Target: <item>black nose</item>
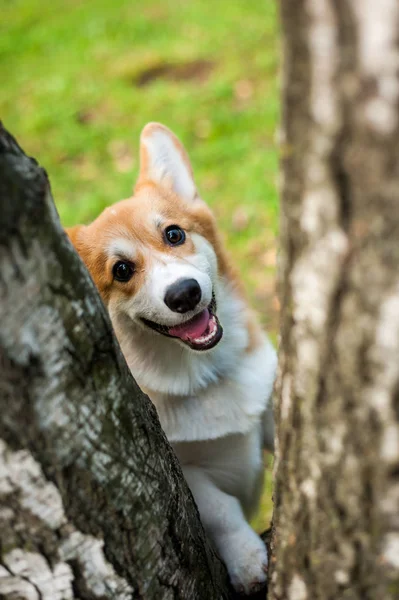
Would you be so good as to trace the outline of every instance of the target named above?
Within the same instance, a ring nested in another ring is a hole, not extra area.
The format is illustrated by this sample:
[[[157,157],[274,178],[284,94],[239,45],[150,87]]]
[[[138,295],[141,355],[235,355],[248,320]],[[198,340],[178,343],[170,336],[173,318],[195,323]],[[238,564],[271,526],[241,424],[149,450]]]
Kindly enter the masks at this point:
[[[181,279],[169,287],[166,292],[164,299],[165,304],[174,312],[185,313],[194,309],[201,299],[201,289],[198,283],[195,279]]]

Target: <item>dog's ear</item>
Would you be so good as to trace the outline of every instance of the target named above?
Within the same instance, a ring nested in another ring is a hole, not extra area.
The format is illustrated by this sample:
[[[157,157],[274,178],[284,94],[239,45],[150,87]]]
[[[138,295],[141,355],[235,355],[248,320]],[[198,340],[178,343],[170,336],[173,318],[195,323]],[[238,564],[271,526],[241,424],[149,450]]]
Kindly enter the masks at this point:
[[[83,261],[88,265],[88,259],[89,249],[85,242],[85,237],[84,233],[87,227],[83,225],[79,225],[64,229],[65,230],[71,242],[75,249],[78,253]]]
[[[140,171],[136,188],[147,182],[151,182],[168,190],[172,190],[185,201],[192,202],[197,196],[197,192],[193,177],[192,168],[187,154],[183,146],[176,136],[166,127],[158,123],[149,123],[143,129],[140,140]]]
[[[83,226],[79,225],[76,225],[76,226],[65,228],[65,231],[76,250],[79,237],[79,235],[81,231]]]

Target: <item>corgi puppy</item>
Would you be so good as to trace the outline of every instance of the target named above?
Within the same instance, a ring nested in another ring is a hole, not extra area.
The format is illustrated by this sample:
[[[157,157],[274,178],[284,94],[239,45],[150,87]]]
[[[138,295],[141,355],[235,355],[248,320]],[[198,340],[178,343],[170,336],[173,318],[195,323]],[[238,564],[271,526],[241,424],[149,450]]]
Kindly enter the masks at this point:
[[[274,427],[271,397],[276,371],[276,352],[248,307],[239,279],[224,251],[213,215],[197,192],[189,159],[183,146],[170,130],[158,123],[150,123],[143,130],[140,143],[140,172],[133,196],[108,207],[91,225],[73,227],[66,232],[90,272],[108,310],[118,339],[133,376],[155,405],[163,428],[176,453],[199,510],[203,525],[227,567],[233,585],[238,592],[251,593],[265,584],[268,560],[265,545],[247,522],[258,505],[262,487],[263,472],[262,449],[273,450]]]

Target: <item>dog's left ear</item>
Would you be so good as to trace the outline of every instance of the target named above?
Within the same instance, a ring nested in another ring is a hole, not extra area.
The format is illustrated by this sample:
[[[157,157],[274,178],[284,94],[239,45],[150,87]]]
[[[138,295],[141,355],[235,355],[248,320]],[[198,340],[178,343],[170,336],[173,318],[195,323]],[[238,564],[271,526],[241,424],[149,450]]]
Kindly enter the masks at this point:
[[[168,190],[172,190],[185,201],[191,202],[198,196],[193,177],[192,168],[187,154],[183,146],[176,136],[166,127],[158,123],[149,123],[144,127],[140,139],[140,171],[136,188],[147,182],[151,182]]]

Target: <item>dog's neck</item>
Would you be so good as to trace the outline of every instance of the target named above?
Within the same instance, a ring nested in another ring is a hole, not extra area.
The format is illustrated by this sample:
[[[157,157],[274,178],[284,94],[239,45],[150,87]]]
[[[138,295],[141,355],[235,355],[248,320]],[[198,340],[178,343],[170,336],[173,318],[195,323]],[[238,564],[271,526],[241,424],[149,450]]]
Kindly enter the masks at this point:
[[[224,330],[223,338],[216,347],[209,351],[202,352],[194,351],[174,340],[137,324],[124,314],[111,314],[114,327],[125,357],[133,375],[141,387],[151,395],[151,391],[172,396],[188,396],[193,394],[224,377],[235,368],[249,344],[249,335],[247,323],[247,308],[244,302],[227,281],[219,281],[216,291],[217,313]]]

